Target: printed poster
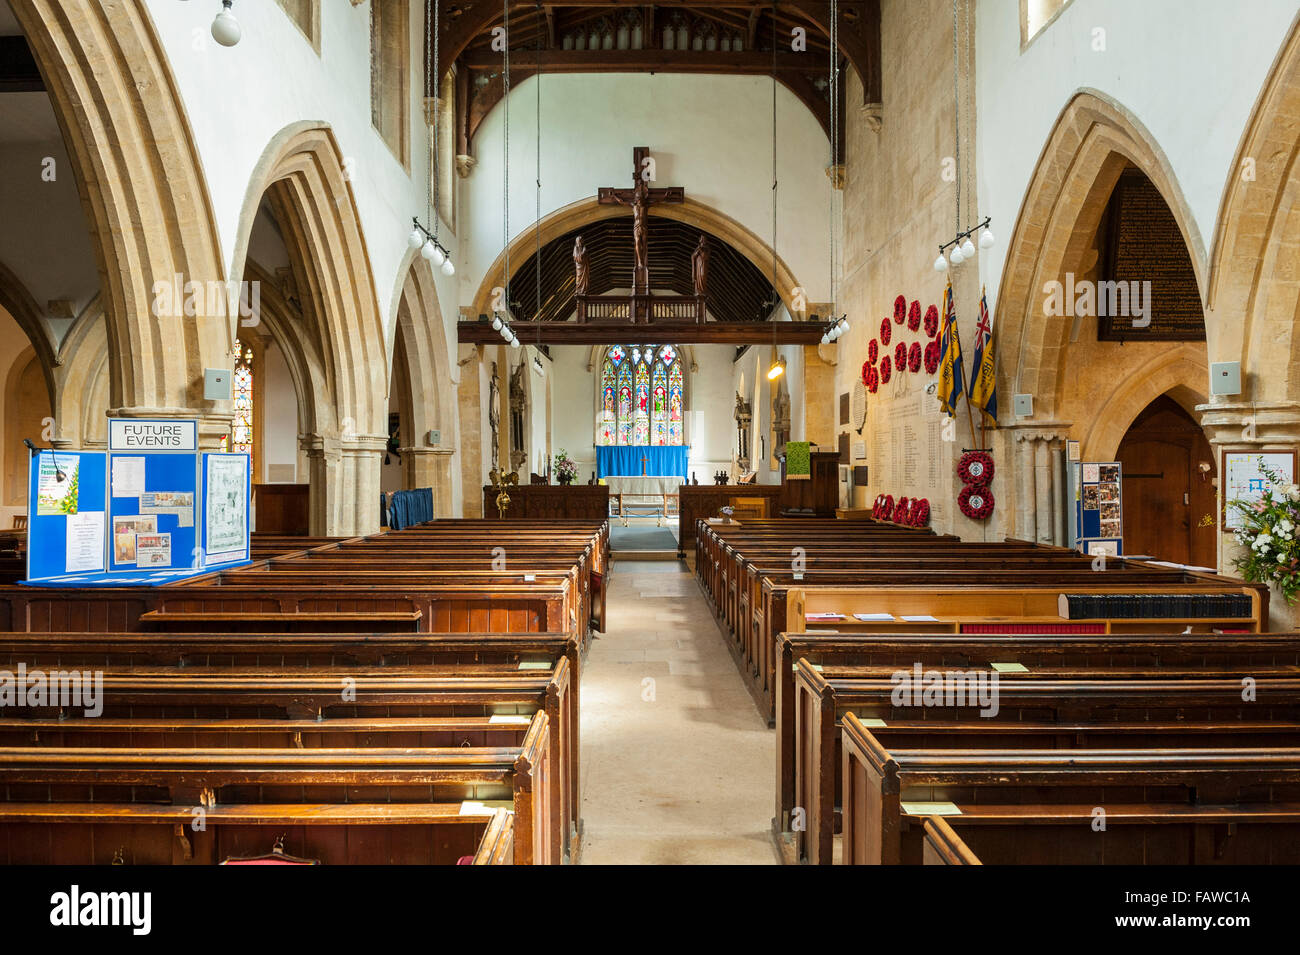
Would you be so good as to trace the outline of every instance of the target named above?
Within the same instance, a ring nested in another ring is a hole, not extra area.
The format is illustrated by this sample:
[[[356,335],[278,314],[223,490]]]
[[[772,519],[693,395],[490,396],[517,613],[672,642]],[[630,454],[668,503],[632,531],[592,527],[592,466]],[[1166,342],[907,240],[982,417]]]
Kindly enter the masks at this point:
[[[137,535],[157,535],[157,516],[131,516],[129,517],[113,517],[114,564],[135,564],[137,559]]]
[[[171,567],[171,542],[169,533],[162,534],[138,534],[136,538],[136,563],[138,567]]]
[[[75,455],[66,457],[56,463],[56,455],[42,454],[39,459],[37,507],[37,515],[70,515],[78,512],[78,483],[80,459]]]
[[[178,527],[193,527],[194,497],[193,492],[174,492],[158,491],[156,492],[144,492],[139,495],[139,510],[141,514],[166,514],[176,516],[178,520]]]
[[[111,460],[111,492],[113,497],[138,497],[144,493],[145,479],[145,458],[134,456],[125,457],[115,456]]]
[[[96,512],[80,512],[68,515],[66,527],[65,573],[75,573],[89,571],[102,571],[104,567],[104,547],[105,515],[103,511]]]
[[[244,455],[222,455],[212,454],[207,459],[206,519],[207,525],[206,550],[208,557],[243,555],[248,545],[247,487],[249,458]]]

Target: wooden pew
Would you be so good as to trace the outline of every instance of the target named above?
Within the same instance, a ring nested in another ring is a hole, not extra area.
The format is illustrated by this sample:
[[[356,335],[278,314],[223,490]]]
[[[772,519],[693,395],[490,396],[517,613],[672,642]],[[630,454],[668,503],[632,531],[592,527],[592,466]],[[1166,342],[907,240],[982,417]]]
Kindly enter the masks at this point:
[[[844,725],[844,819],[843,860],[845,864],[922,864],[924,820],[936,797],[961,813],[945,817],[951,826],[958,818],[965,838],[978,837],[976,853],[988,862],[990,849],[999,845],[1006,861],[1143,862],[1149,864],[1294,864],[1300,857],[1300,749],[1284,747],[1240,749],[991,750],[959,751],[885,749],[858,717],[849,714]],[[1104,812],[1105,830],[1093,829],[1098,809]],[[914,817],[903,804],[920,803]],[[1023,827],[1033,827],[1023,838],[1014,838]]]
[[[1043,724],[1136,724],[1134,732],[1150,733],[1150,724],[1212,721],[1229,726],[1235,723],[1293,723],[1300,714],[1300,680],[1258,669],[1250,671],[1257,702],[1244,702],[1242,678],[1213,674],[1169,674],[1163,679],[1128,678],[1126,672],[1104,668],[1093,671],[1089,678],[1052,680],[1029,677],[999,681],[997,714],[981,719],[978,706],[940,704],[932,706],[900,706],[895,703],[896,682],[889,679],[842,679],[821,673],[800,659],[795,681],[794,778],[793,792],[778,780],[778,815],[773,825],[787,831],[791,809],[801,806],[807,825],[794,833],[798,856],[814,863],[828,863],[834,830],[838,732],[850,711],[862,719],[883,720],[888,727],[898,722],[971,723],[1033,722]],[[1057,736],[1057,745],[1071,743]]]
[[[242,830],[246,842],[249,828],[326,826],[346,832],[343,841],[321,840],[297,853],[334,855],[322,861],[379,864],[449,862],[460,856],[437,858],[435,832],[465,812],[464,802],[506,798],[513,806],[514,861],[518,864],[556,864],[551,837],[556,811],[550,800],[547,714],[536,713],[520,746],[483,748],[323,749],[257,749],[159,748],[141,754],[109,748],[0,748],[0,832],[10,864],[109,863],[109,852],[134,863],[212,863],[240,851],[239,836],[224,839],[227,824]],[[486,804],[480,811],[484,830],[494,813]],[[203,829],[187,825],[202,816]],[[256,836],[265,852],[267,836]],[[483,829],[470,834],[480,841]]]
[[[961,839],[942,816],[925,817],[923,830],[922,865],[983,865],[980,860]]]
[[[795,802],[796,753],[795,680],[798,659],[828,682],[844,678],[862,678],[851,668],[872,663],[896,672],[920,663],[928,669],[992,669],[993,664],[1020,664],[1040,679],[1052,667],[1081,667],[1116,672],[1140,666],[1173,670],[1237,668],[1250,673],[1256,666],[1273,673],[1280,667],[1300,665],[1300,633],[1234,635],[1230,644],[1220,635],[1193,634],[1017,635],[786,633],[779,636],[776,718],[776,819],[785,822]],[[908,716],[889,720],[892,727]],[[829,764],[838,766],[838,757],[833,755]]]

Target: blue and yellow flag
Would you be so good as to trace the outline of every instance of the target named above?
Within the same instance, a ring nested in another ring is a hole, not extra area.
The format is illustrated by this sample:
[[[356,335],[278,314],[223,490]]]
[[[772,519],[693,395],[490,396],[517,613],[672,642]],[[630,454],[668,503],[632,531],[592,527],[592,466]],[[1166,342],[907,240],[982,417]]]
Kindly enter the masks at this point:
[[[937,393],[943,409],[950,417],[954,415],[957,404],[963,392],[965,384],[958,329],[953,302],[952,288],[950,279],[945,290],[942,321],[940,375]]]
[[[997,419],[996,370],[993,339],[985,294],[982,288],[974,351],[973,366],[968,398],[972,406],[980,410],[985,425],[996,425]]]

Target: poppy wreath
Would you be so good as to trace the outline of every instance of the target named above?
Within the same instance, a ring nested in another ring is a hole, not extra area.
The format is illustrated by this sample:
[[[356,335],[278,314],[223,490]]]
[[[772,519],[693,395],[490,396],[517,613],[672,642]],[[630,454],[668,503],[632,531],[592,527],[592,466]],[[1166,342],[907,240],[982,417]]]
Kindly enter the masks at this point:
[[[907,370],[908,349],[907,344],[903,342],[898,342],[895,348],[893,362],[896,371],[901,374]]]
[[[925,346],[924,353],[924,366],[927,373],[932,375],[936,373],[939,367],[941,355],[939,342],[936,340],[932,340]]]
[[[881,358],[879,368],[879,383],[884,384],[889,383],[891,376],[891,358],[887,355]]]
[[[877,339],[872,339],[868,345],[868,363],[873,364],[877,361],[879,352],[879,345]]]
[[[869,372],[871,369],[871,365],[869,361],[863,363],[861,371],[861,377],[864,387],[867,383],[869,378]]]
[[[869,392],[873,394],[877,392],[879,385],[879,373],[877,367],[871,366],[867,370],[864,380],[864,383]]]
[[[878,518],[884,520],[892,516],[894,505],[894,501],[892,495],[885,494],[881,497],[877,511],[872,515]]]
[[[908,353],[908,372],[915,373],[921,370],[922,364],[922,350],[919,342],[913,342],[910,347]]]
[[[888,319],[884,319],[881,324],[880,339],[881,346],[889,346],[891,338],[891,327]]]
[[[924,318],[924,328],[928,337],[933,338],[937,337],[939,329],[939,316],[937,307],[932,304],[926,310]]]
[[[986,486],[991,483],[994,472],[994,464],[990,455],[982,451],[969,451],[962,455],[958,463],[958,477],[964,485],[981,486]]]
[[[908,525],[910,519],[911,503],[907,497],[901,497],[895,507],[892,517],[893,524]]]
[[[900,324],[905,320],[907,311],[907,301],[903,295],[898,295],[894,304],[894,321]]]
[[[914,332],[920,328],[921,324],[921,310],[919,301],[913,300],[910,305],[907,318],[907,325],[909,329]]]
[[[991,514],[994,508],[994,499],[990,488],[982,485],[966,485],[958,494],[958,506],[962,513],[970,519],[978,521],[986,520]]]
[[[927,526],[929,522],[930,512],[930,507],[928,499],[913,499],[911,511],[911,526],[919,528]]]

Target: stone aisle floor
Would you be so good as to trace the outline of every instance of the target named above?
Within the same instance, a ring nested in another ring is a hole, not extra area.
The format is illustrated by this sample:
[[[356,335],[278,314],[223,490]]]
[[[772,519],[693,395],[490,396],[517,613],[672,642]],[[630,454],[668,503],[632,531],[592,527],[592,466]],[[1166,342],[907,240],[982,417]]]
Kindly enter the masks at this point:
[[[582,780],[585,839],[580,862],[587,864],[777,864],[769,832],[774,800],[774,736],[759,716],[695,580],[680,562],[621,561],[616,562],[607,605],[609,632],[597,635],[582,676]]]

